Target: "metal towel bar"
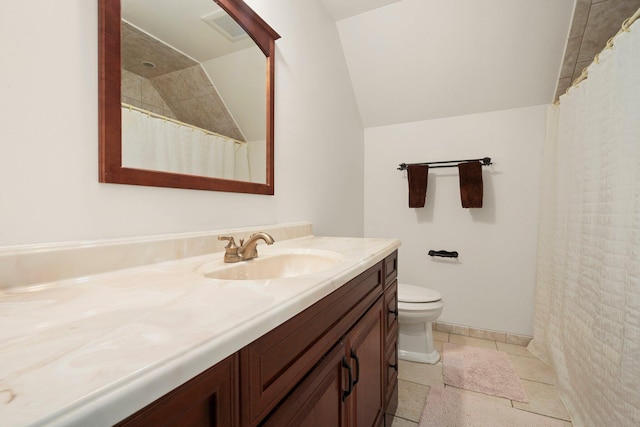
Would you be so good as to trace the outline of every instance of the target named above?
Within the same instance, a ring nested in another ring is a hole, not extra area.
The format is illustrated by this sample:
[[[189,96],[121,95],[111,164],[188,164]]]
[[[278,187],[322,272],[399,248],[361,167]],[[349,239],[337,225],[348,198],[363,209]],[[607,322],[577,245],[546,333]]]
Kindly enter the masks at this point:
[[[479,159],[456,160],[446,161],[429,162],[419,163],[413,163],[411,164],[424,165],[428,165],[432,168],[438,168],[457,167],[458,163],[477,161],[481,162],[483,166],[487,166],[492,164],[490,157],[486,157]],[[401,163],[397,169],[400,170],[406,170],[409,165],[405,163]]]

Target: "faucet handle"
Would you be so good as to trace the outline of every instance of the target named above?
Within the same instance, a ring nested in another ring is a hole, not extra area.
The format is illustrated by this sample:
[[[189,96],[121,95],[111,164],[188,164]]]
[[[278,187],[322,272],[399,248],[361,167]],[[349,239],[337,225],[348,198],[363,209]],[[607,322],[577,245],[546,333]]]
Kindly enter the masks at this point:
[[[225,240],[229,241],[229,242],[225,248],[232,248],[237,247],[233,237],[231,236],[218,236],[218,240]]]
[[[217,240],[226,240],[230,242],[225,246],[224,262],[229,263],[237,262],[243,260],[238,253],[238,247],[235,243],[234,238],[230,236],[219,236]]]

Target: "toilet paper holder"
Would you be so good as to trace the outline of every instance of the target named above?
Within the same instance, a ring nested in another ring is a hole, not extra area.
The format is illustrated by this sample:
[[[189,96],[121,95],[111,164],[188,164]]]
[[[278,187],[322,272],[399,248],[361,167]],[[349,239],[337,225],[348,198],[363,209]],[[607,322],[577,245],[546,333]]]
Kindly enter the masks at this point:
[[[458,258],[458,252],[456,251],[451,251],[441,250],[437,251],[433,250],[429,250],[428,255],[434,257],[434,256],[438,257],[453,258]]]

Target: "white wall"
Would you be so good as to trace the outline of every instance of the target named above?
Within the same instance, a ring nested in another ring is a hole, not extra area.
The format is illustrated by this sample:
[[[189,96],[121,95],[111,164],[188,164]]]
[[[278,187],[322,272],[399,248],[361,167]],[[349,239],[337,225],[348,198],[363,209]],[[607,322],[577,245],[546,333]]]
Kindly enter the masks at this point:
[[[2,57],[0,71],[0,246],[43,242],[117,237],[259,225],[304,220],[313,221],[315,234],[363,235],[363,133],[335,24],[316,0],[250,0],[246,1],[283,37],[276,44],[276,145],[275,196],[267,196],[131,186],[98,183],[97,38],[97,1],[77,0],[50,1],[38,0],[34,2],[4,1],[0,3],[0,50]]]
[[[276,154],[276,161],[279,166],[276,183],[281,182],[278,193],[290,203],[279,206],[279,216],[288,221],[304,216],[314,224],[314,233],[319,235],[340,234],[362,235],[363,229],[364,178],[363,133],[337,30],[324,9],[317,1],[279,0],[252,0],[247,2],[276,29],[282,38],[276,42],[277,50],[283,59],[276,64],[276,87],[278,91],[276,102],[277,125],[275,130],[279,148]],[[286,5],[287,14],[277,13]],[[343,124],[348,120],[349,126]]]
[[[266,101],[265,78],[266,60],[264,55],[257,45],[249,48],[207,61],[201,64],[240,129],[246,141],[253,141],[264,140],[266,136],[264,122],[266,115]]]
[[[552,103],[560,70],[575,0],[494,0],[488,1],[466,0],[404,0],[339,21],[338,27],[365,128],[379,126]]]
[[[440,321],[486,329],[531,335],[532,329],[540,173],[545,127],[546,106],[531,107],[365,129],[365,235],[369,237],[396,237],[402,240],[399,264],[399,281],[431,288],[441,292],[445,301],[445,308]],[[480,209],[462,209],[460,200],[457,168],[430,169],[426,205],[420,209],[408,208],[407,174],[396,169],[400,163],[477,158],[491,157],[495,165],[483,168],[484,206]],[[458,262],[428,257],[427,252],[431,249],[457,250],[460,254]]]

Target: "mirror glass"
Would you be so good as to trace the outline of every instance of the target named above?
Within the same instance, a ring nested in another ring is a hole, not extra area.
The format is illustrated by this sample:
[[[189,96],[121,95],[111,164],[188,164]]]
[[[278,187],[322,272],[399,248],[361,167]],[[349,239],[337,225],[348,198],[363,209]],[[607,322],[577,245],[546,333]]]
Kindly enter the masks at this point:
[[[101,82],[101,145],[101,182],[109,182],[269,194],[273,194],[273,47],[278,35],[240,0],[126,0],[116,1],[100,0],[101,24]],[[116,112],[114,88],[109,86],[109,76],[113,83],[118,83],[119,100]],[[109,42],[119,38],[117,53]],[[118,67],[107,63],[111,59],[117,59]],[[113,74],[117,69],[120,81],[116,82]],[[109,122],[119,115],[119,123]],[[120,3],[117,13],[113,10],[116,3]]]

